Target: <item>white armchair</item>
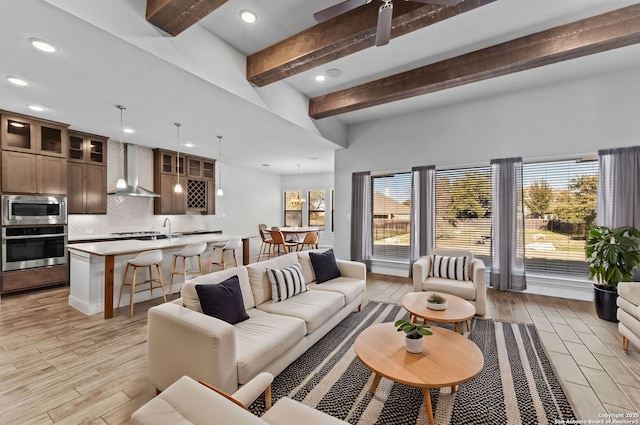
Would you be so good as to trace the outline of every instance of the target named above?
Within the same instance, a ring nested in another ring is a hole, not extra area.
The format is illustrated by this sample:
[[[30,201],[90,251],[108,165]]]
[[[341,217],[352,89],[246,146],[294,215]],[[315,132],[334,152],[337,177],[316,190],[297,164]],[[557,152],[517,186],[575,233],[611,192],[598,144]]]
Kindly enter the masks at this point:
[[[437,255],[453,257],[468,257],[470,261],[469,270],[470,281],[465,281],[441,278],[432,276],[430,272],[432,267],[431,260],[431,256],[424,256],[417,260],[413,265],[413,288],[414,292],[427,291],[434,291],[457,296],[469,301],[475,305],[477,315],[486,315],[486,296],[485,267],[482,260],[473,258],[473,253],[466,250],[437,248],[431,253]]]
[[[618,293],[617,304],[618,308],[617,313],[617,319],[619,320],[618,329],[622,336],[623,348],[626,352],[630,341],[637,347],[640,348],[640,282],[620,282],[617,286]]]

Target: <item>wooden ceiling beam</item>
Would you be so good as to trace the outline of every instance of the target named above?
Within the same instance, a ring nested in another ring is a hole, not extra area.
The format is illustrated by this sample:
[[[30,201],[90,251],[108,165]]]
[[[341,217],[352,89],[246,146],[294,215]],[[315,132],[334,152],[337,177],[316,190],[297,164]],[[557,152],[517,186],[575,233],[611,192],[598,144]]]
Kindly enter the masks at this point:
[[[147,0],[146,15],[146,20],[157,27],[174,36],[176,36],[227,2],[229,0]]]
[[[466,84],[589,55],[634,44],[640,43],[640,3],[631,6],[564,25],[422,67],[353,87],[310,99],[309,108],[309,115],[314,118],[323,118],[404,99]]]
[[[259,86],[264,86],[364,49],[374,46],[375,42],[378,10],[380,2],[375,1],[312,27],[247,57],[246,79]],[[391,37],[394,38],[488,4],[496,0],[466,0],[453,7],[449,7],[406,1],[394,1],[392,29]]]

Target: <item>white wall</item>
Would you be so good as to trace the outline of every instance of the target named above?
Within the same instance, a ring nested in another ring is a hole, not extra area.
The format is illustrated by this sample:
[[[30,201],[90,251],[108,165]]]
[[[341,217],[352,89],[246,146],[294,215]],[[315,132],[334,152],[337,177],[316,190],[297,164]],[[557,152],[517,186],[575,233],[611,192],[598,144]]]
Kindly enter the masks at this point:
[[[359,171],[387,171],[408,170],[413,166],[434,164],[439,168],[446,168],[488,164],[491,159],[515,156],[521,156],[526,160],[564,158],[579,154],[596,154],[598,149],[640,145],[640,69],[636,68],[560,84],[432,109],[361,124],[350,127],[348,149],[336,151],[335,178],[336,198],[334,246],[338,257],[350,258],[350,221],[351,173]]]

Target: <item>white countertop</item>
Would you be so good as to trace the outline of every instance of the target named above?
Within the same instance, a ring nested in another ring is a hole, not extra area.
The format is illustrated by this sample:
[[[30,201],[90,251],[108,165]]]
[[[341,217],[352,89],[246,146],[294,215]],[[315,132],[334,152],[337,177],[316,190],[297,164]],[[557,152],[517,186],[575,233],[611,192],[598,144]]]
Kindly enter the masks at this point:
[[[221,242],[225,242],[237,238],[247,238],[249,237],[224,234],[203,234],[199,235],[185,235],[177,237],[154,240],[121,240],[85,243],[75,243],[67,246],[69,250],[75,250],[101,256],[126,254],[155,249],[162,249],[179,248],[193,243],[204,242],[210,243]]]

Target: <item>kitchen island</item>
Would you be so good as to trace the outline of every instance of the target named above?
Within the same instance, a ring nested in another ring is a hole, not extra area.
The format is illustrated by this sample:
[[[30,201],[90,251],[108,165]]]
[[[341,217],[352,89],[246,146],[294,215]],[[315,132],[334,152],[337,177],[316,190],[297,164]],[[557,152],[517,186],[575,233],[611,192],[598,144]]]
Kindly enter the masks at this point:
[[[242,264],[248,264],[250,256],[249,247],[250,236],[237,236],[220,233],[213,234],[198,234],[153,240],[116,240],[110,241],[72,244],[68,246],[70,261],[70,286],[69,305],[88,315],[104,312],[104,318],[113,318],[114,300],[114,291],[119,289],[126,260],[132,258],[140,252],[155,249],[162,249],[164,254],[163,267],[163,280],[167,288],[171,275],[165,270],[170,270],[173,252],[179,251],[182,247],[194,243],[205,242],[209,244],[228,241],[232,239],[241,238],[243,242]],[[151,298],[149,292],[135,294],[135,303]],[[123,299],[123,303],[128,304],[128,299]],[[208,266],[204,265],[204,270],[208,272]],[[116,286],[116,276],[120,277]]]

